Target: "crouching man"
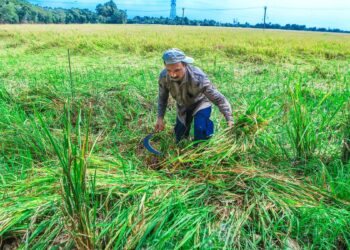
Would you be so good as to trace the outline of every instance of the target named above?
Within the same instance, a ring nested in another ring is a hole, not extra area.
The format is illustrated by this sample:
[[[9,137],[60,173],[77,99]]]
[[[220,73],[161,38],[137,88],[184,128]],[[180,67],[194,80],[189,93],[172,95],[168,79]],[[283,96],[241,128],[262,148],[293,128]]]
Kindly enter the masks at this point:
[[[160,74],[159,79],[158,116],[155,128],[156,132],[164,130],[165,125],[163,120],[168,102],[169,92],[176,101],[177,109],[177,115],[176,124],[174,129],[177,143],[182,139],[188,137],[193,119],[194,121],[194,141],[206,140],[212,136],[214,132],[214,125],[210,118],[213,103],[218,106],[220,112],[224,115],[229,127],[233,127],[233,119],[231,107],[227,100],[213,85],[200,68],[191,65],[194,61],[194,59],[185,55],[181,50],[174,48],[164,52],[163,57],[165,68]]]

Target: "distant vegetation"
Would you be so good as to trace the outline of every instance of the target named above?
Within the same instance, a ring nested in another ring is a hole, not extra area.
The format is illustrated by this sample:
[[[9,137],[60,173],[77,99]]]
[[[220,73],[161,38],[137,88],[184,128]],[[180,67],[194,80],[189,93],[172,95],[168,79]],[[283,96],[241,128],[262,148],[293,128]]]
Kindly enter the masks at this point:
[[[128,23],[143,24],[155,24],[178,25],[183,25],[206,26],[215,26],[230,27],[253,28],[279,29],[290,30],[303,30],[308,31],[331,32],[335,32],[348,33],[348,31],[337,29],[310,27],[306,27],[306,25],[290,24],[283,25],[277,24],[268,23],[264,25],[263,23],[251,24],[247,23],[223,23],[212,20],[205,19],[203,20],[191,20],[186,17],[185,18],[177,17],[173,19],[163,17],[157,18],[159,17],[149,17],[147,16],[143,17],[137,16],[132,19],[128,19]]]
[[[12,24],[19,23],[87,23],[125,23],[127,19],[126,12],[118,9],[116,4],[112,1],[107,2],[103,4],[97,4],[95,12],[87,9],[72,8],[70,9],[57,8],[39,7],[22,0],[0,0],[0,23],[8,23]]]
[[[291,24],[282,25],[269,23],[264,25],[263,23],[254,24],[244,23],[223,23],[212,20],[205,19],[203,20],[191,20],[186,17],[182,18],[178,17],[171,19],[167,17],[162,17],[136,16],[129,20],[125,11],[118,9],[116,3],[112,0],[103,4],[97,4],[95,12],[88,9],[71,8],[71,9],[56,8],[42,7],[30,4],[30,3],[24,0],[0,0],[0,24],[3,23],[15,24],[20,23],[64,23],[68,24],[73,23],[106,23],[119,24],[123,23],[138,24],[154,24],[177,25],[206,26],[242,27],[243,28],[259,28],[274,29],[297,30],[316,31],[325,32],[337,32],[346,33],[350,32],[339,29],[337,29],[310,27],[306,27],[305,25]]]

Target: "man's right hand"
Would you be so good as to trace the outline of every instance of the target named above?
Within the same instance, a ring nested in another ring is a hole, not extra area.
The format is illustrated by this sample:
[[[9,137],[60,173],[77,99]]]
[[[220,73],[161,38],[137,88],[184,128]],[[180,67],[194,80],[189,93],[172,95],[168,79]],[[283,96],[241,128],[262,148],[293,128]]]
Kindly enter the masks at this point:
[[[158,117],[155,127],[155,132],[163,131],[165,129],[165,125],[163,119],[163,118]]]

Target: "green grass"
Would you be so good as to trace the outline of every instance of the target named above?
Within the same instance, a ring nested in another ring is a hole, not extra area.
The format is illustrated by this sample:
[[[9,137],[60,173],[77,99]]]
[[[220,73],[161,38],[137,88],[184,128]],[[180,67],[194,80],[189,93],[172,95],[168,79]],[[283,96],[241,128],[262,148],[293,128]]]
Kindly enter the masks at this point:
[[[302,248],[307,249],[345,249],[350,247],[350,166],[344,158],[344,143],[349,134],[348,118],[350,47],[348,35],[218,28],[123,25],[2,25],[0,30],[0,241],[2,246],[13,244],[22,249],[220,249]],[[141,145],[143,137],[153,130],[156,118],[159,73],[162,69],[161,52],[170,47],[179,47],[196,59],[196,65],[202,68],[232,104],[236,125],[233,129],[227,129],[225,120],[215,107],[213,114],[216,132],[212,139],[194,148],[189,140],[176,147],[172,128],[175,121],[175,103],[171,100],[166,119],[166,129],[154,138],[154,145],[166,154],[160,158],[149,154]],[[68,67],[67,49],[71,53],[72,79]]]

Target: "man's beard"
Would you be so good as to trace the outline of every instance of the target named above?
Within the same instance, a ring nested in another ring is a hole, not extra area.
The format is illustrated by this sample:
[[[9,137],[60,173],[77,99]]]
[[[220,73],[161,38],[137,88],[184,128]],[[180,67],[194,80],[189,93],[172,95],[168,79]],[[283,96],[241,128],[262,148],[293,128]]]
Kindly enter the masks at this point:
[[[174,82],[181,83],[184,77],[175,77],[177,78],[170,77],[170,80]]]

